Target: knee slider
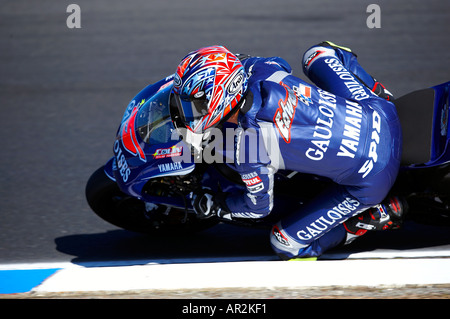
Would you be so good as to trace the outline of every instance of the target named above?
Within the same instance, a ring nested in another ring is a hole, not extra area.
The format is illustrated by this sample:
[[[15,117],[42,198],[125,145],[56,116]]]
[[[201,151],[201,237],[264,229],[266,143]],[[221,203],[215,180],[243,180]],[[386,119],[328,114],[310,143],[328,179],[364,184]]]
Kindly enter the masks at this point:
[[[336,54],[334,49],[328,46],[321,45],[324,43],[320,44],[312,47],[305,52],[302,59],[302,65],[304,73],[307,75],[312,64],[319,58],[328,57],[332,57],[337,58]]]
[[[289,259],[295,257],[299,254],[300,249],[309,246],[300,243],[292,238],[282,227],[280,222],[273,226],[270,236],[270,242],[272,247],[278,256],[282,259]]]
[[[302,63],[304,71],[306,75],[312,63],[319,57],[333,57],[337,58],[342,61],[344,57],[349,55],[356,58],[357,56],[350,48],[338,45],[330,41],[324,41],[312,47],[304,53]]]

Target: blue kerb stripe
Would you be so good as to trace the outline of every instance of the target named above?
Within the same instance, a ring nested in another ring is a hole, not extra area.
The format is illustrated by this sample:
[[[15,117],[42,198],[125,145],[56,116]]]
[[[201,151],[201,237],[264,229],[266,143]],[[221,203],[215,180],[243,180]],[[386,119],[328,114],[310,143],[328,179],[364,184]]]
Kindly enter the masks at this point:
[[[0,270],[0,294],[7,294],[28,292],[43,282],[47,278],[62,268],[56,268],[54,269],[37,269],[15,270]]]

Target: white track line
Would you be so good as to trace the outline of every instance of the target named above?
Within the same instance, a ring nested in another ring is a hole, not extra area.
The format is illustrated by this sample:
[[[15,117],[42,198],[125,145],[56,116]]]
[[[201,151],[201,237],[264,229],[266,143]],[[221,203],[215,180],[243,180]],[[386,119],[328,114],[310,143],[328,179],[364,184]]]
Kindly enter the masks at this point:
[[[259,261],[241,262],[158,264],[135,266],[103,267],[74,267],[58,271],[33,290],[40,292],[99,291],[113,291],[167,289],[234,288],[238,287],[253,288],[270,288],[283,287],[288,288],[330,286],[392,286],[438,284],[450,284],[450,258],[428,258],[426,259],[395,259],[320,261],[314,262]]]
[[[0,270],[53,269],[60,269],[32,290],[42,292],[101,291],[116,291],[162,289],[226,288],[241,287],[253,288],[276,287],[292,288],[301,287],[336,286],[391,286],[437,284],[450,284],[450,245],[429,248],[406,250],[397,250],[379,249],[372,251],[348,254],[344,252],[327,253],[318,261],[279,261],[276,256],[191,258],[181,259],[139,260],[89,262],[78,264],[63,262],[8,264],[0,265]]]

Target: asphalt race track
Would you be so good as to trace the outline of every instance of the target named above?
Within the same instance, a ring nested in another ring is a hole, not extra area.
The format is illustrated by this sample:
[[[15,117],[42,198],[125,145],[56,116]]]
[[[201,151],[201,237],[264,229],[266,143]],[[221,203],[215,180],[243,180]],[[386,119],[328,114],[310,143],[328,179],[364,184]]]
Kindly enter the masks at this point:
[[[66,262],[79,263],[92,261],[179,258],[272,256],[266,231],[220,225],[213,229],[189,237],[151,238],[119,229],[102,221],[91,212],[84,198],[84,186],[91,173],[111,157],[114,137],[125,107],[133,96],[145,86],[173,73],[178,62],[187,52],[206,45],[223,44],[232,51],[262,56],[282,56],[292,65],[295,75],[305,79],[300,66],[300,58],[307,48],[326,39],[353,49],[364,67],[398,96],[450,80],[450,3],[446,0],[429,0],[376,1],[381,9],[381,28],[368,28],[366,21],[369,15],[366,10],[371,1],[302,1],[296,0],[264,1],[217,1],[75,0],[81,9],[81,28],[68,29],[66,8],[72,1],[17,1],[2,1],[0,16],[0,264],[43,262]],[[399,249],[422,248],[450,245],[449,229],[408,224],[401,231],[374,234],[354,244],[351,250]]]

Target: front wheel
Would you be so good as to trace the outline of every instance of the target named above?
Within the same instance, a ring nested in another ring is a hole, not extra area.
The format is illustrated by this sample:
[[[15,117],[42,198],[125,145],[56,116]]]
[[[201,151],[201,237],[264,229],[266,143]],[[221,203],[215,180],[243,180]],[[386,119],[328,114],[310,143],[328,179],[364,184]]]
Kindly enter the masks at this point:
[[[194,232],[203,230],[214,226],[218,221],[213,219],[201,220],[197,219],[194,213],[182,209],[172,208],[162,205],[155,205],[147,203],[124,193],[119,189],[118,185],[105,174],[104,167],[101,167],[92,174],[87,183],[85,191],[87,201],[92,210],[102,219],[118,227],[135,232],[150,234],[175,233],[177,234]]]

